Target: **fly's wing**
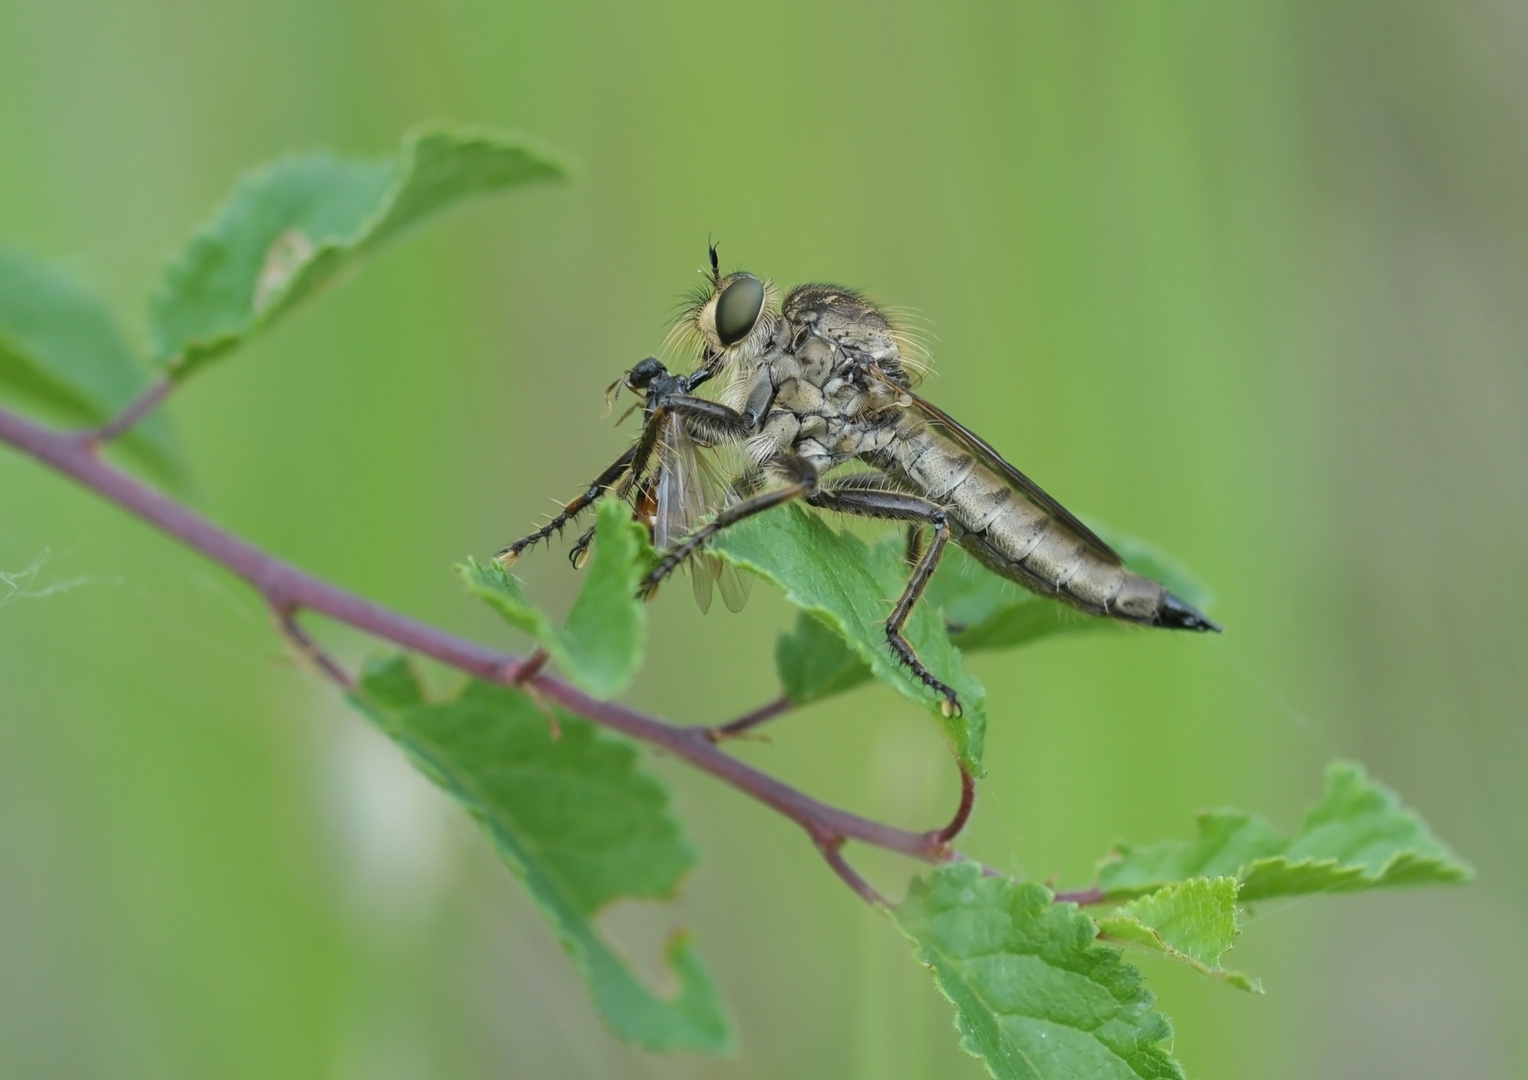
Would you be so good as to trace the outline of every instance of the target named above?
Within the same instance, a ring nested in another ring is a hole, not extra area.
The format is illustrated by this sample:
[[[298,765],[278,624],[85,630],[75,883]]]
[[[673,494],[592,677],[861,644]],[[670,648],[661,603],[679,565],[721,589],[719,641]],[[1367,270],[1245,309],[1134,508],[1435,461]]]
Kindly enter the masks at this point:
[[[731,563],[726,562],[715,556],[705,556],[718,566],[718,581],[723,600],[729,610],[735,613],[741,611],[746,604],[751,590],[752,576]]]
[[[1094,553],[1118,565],[1123,565],[1123,559],[1089,528],[1024,474],[1001,457],[993,447],[932,403],[897,385],[901,394],[935,427],[954,441],[1080,537]]]
[[[697,524],[709,520],[716,514],[738,500],[737,496],[726,478],[728,472],[721,464],[720,456],[725,451],[719,447],[704,448],[695,444],[692,469],[694,505],[699,508]],[[725,605],[732,612],[741,611],[747,601],[752,582],[751,576],[714,555],[703,553],[692,563],[691,572],[697,582],[702,574],[718,585]]]
[[[697,445],[694,472],[698,505],[704,507],[703,519],[709,520],[717,513],[739,500],[739,496],[727,477],[739,475],[741,468],[737,449],[734,445],[702,447]],[[752,576],[714,555],[702,554],[696,563],[708,566],[710,575],[717,583],[727,608],[734,613],[742,610],[747,601],[752,583]]]

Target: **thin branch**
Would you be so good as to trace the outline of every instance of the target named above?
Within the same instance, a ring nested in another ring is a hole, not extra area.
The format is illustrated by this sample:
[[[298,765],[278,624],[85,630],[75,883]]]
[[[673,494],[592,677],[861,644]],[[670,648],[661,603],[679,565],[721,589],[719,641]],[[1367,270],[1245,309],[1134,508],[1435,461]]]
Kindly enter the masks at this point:
[[[947,844],[954,840],[967,824],[974,808],[976,790],[975,775],[960,761],[961,789],[961,797],[955,816],[946,826],[933,832],[930,836],[941,844]]]
[[[138,423],[141,419],[160,405],[174,387],[174,383],[167,377],[161,377],[152,383],[120,412],[101,427],[85,433],[88,440],[98,445],[109,442],[123,435]]]
[[[0,408],[0,439],[64,474],[245,579],[285,618],[302,609],[311,610],[487,681],[509,684],[526,681],[545,697],[598,724],[662,748],[772,808],[804,828],[840,876],[853,885],[838,849],[845,840],[856,840],[930,862],[950,861],[961,857],[933,833],[918,833],[873,821],[826,804],[719,751],[703,728],[675,726],[613,702],[600,701],[559,680],[534,672],[534,662],[456,636],[365,599],[276,558],[102,460],[88,441],[38,425]],[[282,624],[309,656],[322,656],[294,620]]]
[[[713,744],[739,737],[754,728],[770,721],[792,710],[795,706],[786,694],[780,696],[753,710],[729,722],[719,725],[702,728]]]
[[[356,690],[358,684],[354,677],[311,637],[299,623],[295,611],[272,609],[279,628],[301,655],[311,663],[324,675],[348,693]]]
[[[818,844],[819,850],[829,865],[852,890],[868,903],[877,907],[888,907],[892,906],[874,887],[849,864],[842,854],[842,839],[833,841],[822,842]]]

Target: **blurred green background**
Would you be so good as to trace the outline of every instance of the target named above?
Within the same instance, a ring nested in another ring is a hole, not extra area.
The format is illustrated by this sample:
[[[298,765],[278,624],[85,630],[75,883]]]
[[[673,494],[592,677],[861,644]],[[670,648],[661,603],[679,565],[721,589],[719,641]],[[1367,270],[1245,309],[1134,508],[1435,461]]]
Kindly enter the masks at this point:
[[[1398,789],[1481,873],[1471,888],[1317,900],[1256,914],[1232,961],[1265,977],[1263,999],[1143,959],[1193,1077],[1528,1076],[1526,731],[1528,498],[1528,8],[1492,0],[1211,4],[585,4],[0,0],[0,237],[70,269],[108,295],[141,337],[143,298],[165,260],[249,167],[295,147],[382,155],[412,123],[443,116],[524,129],[580,161],[580,182],[487,201],[408,241],[229,363],[193,381],[169,409],[192,463],[191,498],[216,518],[297,563],[413,613],[497,642],[503,631],[454,585],[451,562],[495,550],[614,456],[628,436],[601,419],[601,388],[657,345],[713,234],[725,261],[786,282],[842,280],[927,319],[938,373],[926,390],[1079,512],[1169,549],[1215,586],[1224,639],[1138,634],[1065,640],[973,660],[991,701],[988,771],[966,850],[1027,877],[1080,885],[1113,839],[1187,835],[1194,809],[1234,801],[1292,826],[1331,756],[1353,755]],[[0,595],[0,1077],[978,1077],[982,1067],[958,1051],[949,1010],[889,924],[863,909],[791,826],[712,781],[659,759],[703,860],[677,907],[616,910],[608,924],[647,965],[674,922],[695,927],[738,1016],[742,1052],[732,1060],[664,1059],[624,1048],[602,1028],[547,929],[478,836],[328,689],[293,664],[251,594],[226,576],[14,454],[0,451],[0,572],[36,572]],[[888,692],[872,687],[790,718],[740,754],[834,801],[917,828],[945,820],[956,796],[953,770],[933,725]],[[630,700],[676,720],[720,720],[772,695],[771,642],[791,613],[763,586],[743,615],[699,615],[679,588],[654,606],[654,655]],[[558,549],[520,564],[532,593],[565,604],[577,582]],[[866,858],[877,879],[898,893],[906,865]],[[368,643],[331,634],[349,659]]]

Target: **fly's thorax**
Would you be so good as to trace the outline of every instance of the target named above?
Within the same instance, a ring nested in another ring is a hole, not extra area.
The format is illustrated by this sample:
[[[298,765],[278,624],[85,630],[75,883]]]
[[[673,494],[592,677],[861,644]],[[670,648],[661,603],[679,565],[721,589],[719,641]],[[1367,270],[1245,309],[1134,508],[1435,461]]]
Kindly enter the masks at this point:
[[[794,326],[809,329],[821,338],[882,364],[891,363],[900,368],[900,353],[896,332],[885,315],[865,298],[852,290],[832,285],[810,284],[793,288],[781,306],[781,314]]]
[[[803,327],[801,332],[795,335],[790,353],[799,370],[799,377],[820,388],[824,386],[834,374],[840,362],[839,352],[830,341],[816,333],[809,327]]]

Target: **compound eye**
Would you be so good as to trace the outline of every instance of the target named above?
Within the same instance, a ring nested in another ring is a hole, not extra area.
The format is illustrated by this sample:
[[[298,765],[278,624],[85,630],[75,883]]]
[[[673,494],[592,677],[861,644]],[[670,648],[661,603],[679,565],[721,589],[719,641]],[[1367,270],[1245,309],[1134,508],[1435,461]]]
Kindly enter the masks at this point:
[[[747,274],[741,274],[725,287],[717,301],[715,312],[715,325],[719,341],[725,347],[735,344],[747,336],[753,329],[761,313],[765,298],[764,285],[756,278]]]

